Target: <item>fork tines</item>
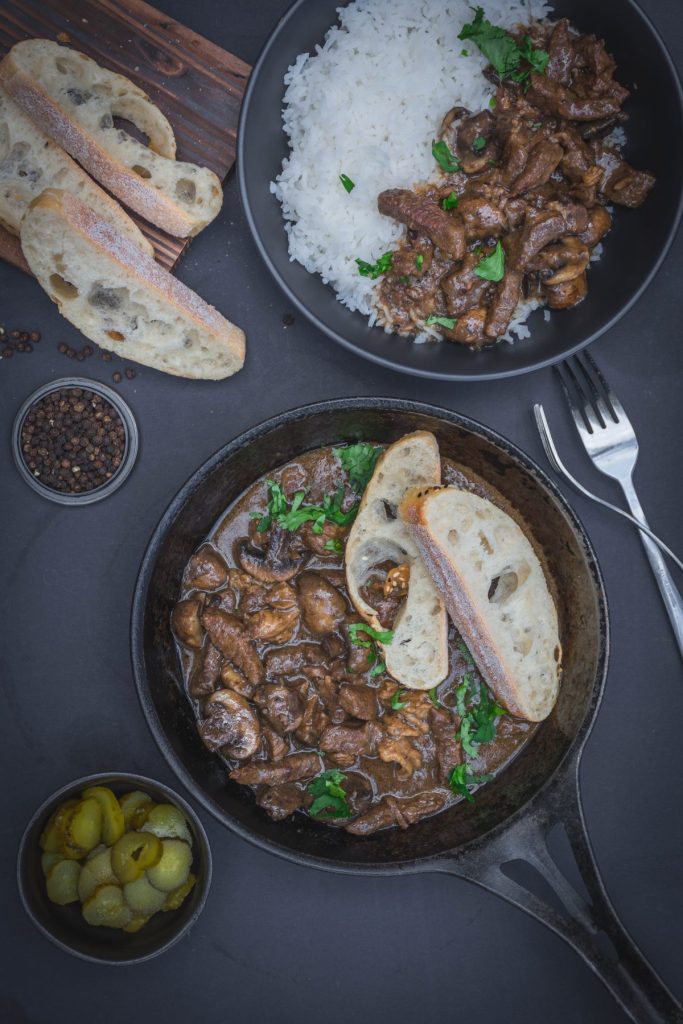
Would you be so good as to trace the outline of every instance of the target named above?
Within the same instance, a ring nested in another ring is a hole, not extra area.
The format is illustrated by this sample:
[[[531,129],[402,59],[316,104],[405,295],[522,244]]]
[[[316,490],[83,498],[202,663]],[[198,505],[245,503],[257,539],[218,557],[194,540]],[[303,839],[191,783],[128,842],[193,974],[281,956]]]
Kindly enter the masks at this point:
[[[624,409],[589,352],[585,350],[557,365],[557,369],[565,395],[579,430],[586,429],[592,434],[597,430],[603,430],[612,422],[617,424],[621,421],[628,422]]]

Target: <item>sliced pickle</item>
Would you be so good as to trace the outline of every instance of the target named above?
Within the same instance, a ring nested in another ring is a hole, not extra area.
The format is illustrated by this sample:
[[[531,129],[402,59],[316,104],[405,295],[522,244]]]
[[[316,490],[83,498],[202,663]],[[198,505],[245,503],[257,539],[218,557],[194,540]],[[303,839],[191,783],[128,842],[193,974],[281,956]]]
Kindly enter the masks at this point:
[[[165,893],[169,893],[179,888],[185,884],[189,876],[192,859],[192,851],[188,844],[178,839],[164,839],[162,843],[163,851],[159,862],[147,870],[147,877],[153,886]]]
[[[140,831],[150,832],[162,839],[167,838],[174,838],[181,839],[191,845],[192,840],[186,818],[178,808],[170,803],[156,805],[150,812]]]
[[[146,876],[142,875],[141,877],[132,882],[126,884],[123,888],[125,900],[135,915],[144,915],[148,917],[162,909],[165,901],[165,894],[151,885]]]
[[[62,854],[58,852],[44,852],[41,857],[41,865],[43,872],[46,877],[49,875],[50,871],[56,864],[64,859]]]
[[[150,833],[128,832],[112,848],[111,859],[112,867],[115,875],[122,884],[132,882],[141,876],[146,869],[156,864],[162,856],[162,844],[158,837]]]
[[[48,898],[55,904],[64,905],[78,901],[79,897],[78,885],[81,867],[75,860],[62,860],[54,865],[47,877],[46,886]]]
[[[173,890],[167,894],[162,910],[167,911],[175,910],[179,908],[196,883],[196,877],[191,871],[186,881],[183,885]]]
[[[146,924],[150,917],[140,916],[134,916],[127,925],[123,926],[123,930],[128,933],[136,933]]]
[[[102,841],[102,811],[99,801],[93,798],[89,798],[80,801],[69,813],[63,826],[64,836],[63,848],[65,857],[76,860],[82,858]]]
[[[135,830],[140,829],[154,805],[149,795],[141,791],[132,791],[121,796],[118,801],[124,818],[124,827],[126,831]]]
[[[121,889],[118,885],[106,884],[98,887],[90,898],[85,901],[82,910],[83,916],[87,923],[97,926],[103,926],[122,929],[132,922],[133,916],[132,912],[126,903]]]
[[[102,810],[102,841],[109,846],[113,846],[125,832],[124,815],[118,800],[110,788],[100,786],[87,788],[82,794],[84,799],[93,798],[97,800]]]
[[[43,851],[53,853],[62,853],[62,847],[64,839],[64,825],[65,821],[72,810],[77,805],[78,801],[74,799],[66,801],[56,809],[48,821],[40,838],[40,846]]]
[[[78,882],[78,898],[83,904],[94,894],[97,887],[103,883],[97,880],[91,871],[87,861],[81,870]]]

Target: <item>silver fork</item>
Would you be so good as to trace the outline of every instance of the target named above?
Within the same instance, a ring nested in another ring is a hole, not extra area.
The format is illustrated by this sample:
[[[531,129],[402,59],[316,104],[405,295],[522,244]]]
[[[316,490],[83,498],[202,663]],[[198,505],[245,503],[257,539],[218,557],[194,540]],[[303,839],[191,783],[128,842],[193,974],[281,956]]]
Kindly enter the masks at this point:
[[[556,367],[577,429],[587,453],[598,470],[617,481],[620,485],[633,515],[639,526],[641,540],[665,604],[680,651],[683,656],[683,600],[673,582],[657,545],[654,541],[634,486],[632,477],[639,450],[635,432],[623,407],[589,353],[575,355]],[[665,545],[661,545],[680,567],[680,562]]]

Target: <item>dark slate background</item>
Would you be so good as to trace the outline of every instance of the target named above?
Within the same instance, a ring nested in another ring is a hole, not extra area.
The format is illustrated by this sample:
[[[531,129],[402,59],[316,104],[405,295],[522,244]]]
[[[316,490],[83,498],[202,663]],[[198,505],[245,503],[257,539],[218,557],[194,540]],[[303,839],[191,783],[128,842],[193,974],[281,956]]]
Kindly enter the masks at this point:
[[[16,848],[26,820],[51,791],[74,777],[100,770],[129,770],[176,782],[150,737],[133,689],[128,644],[130,599],[143,549],[159,516],[186,477],[219,446],[260,420],[311,400],[353,395],[399,396],[427,400],[472,416],[506,435],[544,463],[532,420],[532,402],[543,400],[568,463],[586,483],[614,499],[617,486],[596,475],[579,449],[552,370],[488,384],[438,384],[385,371],[349,355],[300,319],[286,329],[287,303],[261,264],[245,225],[234,173],[228,181],[222,215],[191,247],[178,276],[248,331],[248,360],[238,378],[217,384],[181,381],[144,369],[120,387],[138,417],[142,454],[128,484],[112,499],[83,510],[62,509],[32,494],[12,467],[7,439],[16,408],[32,388],[77,369],[106,382],[115,367],[96,358],[73,365],[57,352],[58,342],[83,343],[33,281],[8,266],[0,266],[0,323],[44,333],[36,352],[0,364],[0,422],[6,440],[0,451],[0,564],[2,572],[0,665],[3,785],[0,903],[3,908],[0,1019],[8,1024],[156,1022],[297,1021],[488,1022],[621,1023],[625,1017],[578,957],[555,936],[500,900],[464,882],[446,877],[348,877],[316,872],[268,855],[236,838],[202,812],[214,852],[214,882],[207,908],[193,932],[168,954],[145,966],[119,971],[83,963],[57,950],[39,935],[21,909],[14,880]],[[680,952],[683,945],[683,781],[679,724],[683,705],[681,659],[638,538],[627,524],[570,493],[592,538],[605,573],[611,607],[613,652],[605,699],[583,761],[582,778],[586,818],[607,887],[626,925],[680,999],[683,995]],[[635,424],[642,448],[637,483],[653,528],[681,550],[680,434],[683,428],[680,302],[683,247],[679,239],[660,274],[633,311],[593,349]],[[288,0],[159,0],[164,11],[252,63]],[[681,67],[683,63],[683,27],[679,0],[643,0]]]

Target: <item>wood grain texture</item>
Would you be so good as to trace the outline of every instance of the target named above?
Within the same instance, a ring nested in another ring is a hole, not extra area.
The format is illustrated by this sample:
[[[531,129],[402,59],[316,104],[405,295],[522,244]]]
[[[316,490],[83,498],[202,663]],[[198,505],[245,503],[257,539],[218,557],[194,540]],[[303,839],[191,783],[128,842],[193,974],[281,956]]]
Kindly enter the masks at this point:
[[[20,40],[37,37],[57,40],[87,54],[100,64],[131,79],[150,96],[168,118],[174,130],[177,142],[177,158],[209,167],[224,181],[235,160],[238,117],[251,66],[140,0],[0,0],[0,57]],[[169,235],[130,213],[154,246],[157,260],[171,271],[190,242]],[[27,271],[18,241],[0,227],[0,257]]]

